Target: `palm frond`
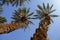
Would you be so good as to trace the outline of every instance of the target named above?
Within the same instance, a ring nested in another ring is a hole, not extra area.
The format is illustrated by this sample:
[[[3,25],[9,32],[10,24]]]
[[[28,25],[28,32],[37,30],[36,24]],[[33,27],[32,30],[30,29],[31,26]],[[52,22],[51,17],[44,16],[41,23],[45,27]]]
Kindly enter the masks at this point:
[[[35,24],[31,21],[28,21],[29,23],[34,25]]]
[[[43,9],[46,10],[45,4],[43,2]]]
[[[46,12],[49,13],[50,9],[49,3],[47,3],[47,7]]]
[[[58,17],[58,15],[48,15],[51,17]]]
[[[38,15],[33,15],[34,17],[38,17]]]
[[[36,11],[39,16],[43,15],[42,11],[38,10],[36,10]]]
[[[51,8],[49,7],[49,3],[47,3],[47,9]]]
[[[0,15],[0,23],[3,23],[7,21],[5,18],[6,17],[1,17]]]
[[[34,15],[35,17],[35,19],[43,19],[44,17],[45,16]]]
[[[18,0],[16,0],[15,4],[16,2],[16,6],[18,6]]]
[[[52,9],[53,5],[51,5],[50,10]]]
[[[50,18],[50,20],[53,24],[55,22]]]
[[[37,6],[42,12],[43,10],[42,6],[38,5]]]
[[[20,0],[20,6],[23,4],[24,0]]]
[[[35,13],[33,12],[29,14],[28,13],[27,17],[33,15]]]
[[[19,13],[15,10],[14,9],[15,13]]]
[[[53,13],[53,12],[57,10],[55,9],[51,11],[47,14]]]
[[[34,18],[28,17],[28,19],[36,19],[38,18]]]
[[[30,10],[30,7],[27,11],[28,14]]]

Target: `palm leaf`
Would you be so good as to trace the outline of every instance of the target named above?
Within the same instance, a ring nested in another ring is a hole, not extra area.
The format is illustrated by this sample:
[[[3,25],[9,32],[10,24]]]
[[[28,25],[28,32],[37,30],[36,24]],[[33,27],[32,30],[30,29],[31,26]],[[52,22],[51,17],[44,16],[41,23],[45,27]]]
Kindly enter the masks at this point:
[[[15,10],[14,9],[15,13],[19,13]]]
[[[50,18],[50,20],[53,24],[55,22]]]
[[[39,16],[43,15],[42,11],[38,10],[36,10],[36,11]]]
[[[38,8],[42,11],[43,11],[43,8],[39,5],[37,5]]]
[[[53,12],[57,10],[55,9],[51,11],[47,14],[53,13]]]
[[[6,22],[6,21],[5,17],[0,17],[0,23],[2,23]]]
[[[49,3],[47,3],[47,9],[49,9]]]
[[[45,4],[43,2],[43,7],[45,10]]]
[[[32,15],[36,17],[39,15]]]
[[[27,11],[28,14],[30,10],[30,7]]]
[[[48,15],[51,17],[58,17],[58,15]]]
[[[31,12],[33,13],[28,14],[28,16],[26,17],[33,15],[35,13]]]
[[[51,5],[50,10],[52,9],[53,5]]]
[[[20,0],[20,6],[23,4],[24,0]]]
[[[31,21],[28,21],[29,23],[34,25],[35,24]]]
[[[47,3],[47,10],[46,8],[47,12],[48,14],[50,10],[50,8],[49,3]]]
[[[16,2],[16,6],[18,6],[18,0],[16,0],[15,4]]]
[[[28,17],[28,19],[36,19],[38,18],[34,18]]]

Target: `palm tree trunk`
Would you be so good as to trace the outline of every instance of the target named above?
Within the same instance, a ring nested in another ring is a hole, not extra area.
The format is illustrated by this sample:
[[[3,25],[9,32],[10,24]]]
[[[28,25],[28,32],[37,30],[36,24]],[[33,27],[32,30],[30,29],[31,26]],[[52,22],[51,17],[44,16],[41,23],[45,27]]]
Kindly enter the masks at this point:
[[[34,33],[32,38],[31,36],[31,40],[49,40],[47,36],[48,27],[50,23],[50,20],[45,19],[43,20],[39,23],[39,26],[36,30],[35,35]],[[41,23],[41,24],[40,25],[40,23]]]
[[[8,33],[13,31],[19,28],[23,28],[21,27],[25,26],[25,23],[20,22],[22,23],[17,23],[5,24],[0,24],[0,34]]]

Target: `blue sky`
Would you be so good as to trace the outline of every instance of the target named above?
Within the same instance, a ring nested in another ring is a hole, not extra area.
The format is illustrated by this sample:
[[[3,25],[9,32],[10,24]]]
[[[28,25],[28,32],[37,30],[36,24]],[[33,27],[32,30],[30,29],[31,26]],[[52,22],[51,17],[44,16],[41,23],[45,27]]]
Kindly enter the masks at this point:
[[[37,20],[32,20],[32,22],[36,25],[29,25],[29,28],[28,28],[24,31],[22,28],[14,31],[8,34],[0,34],[0,40],[30,40],[31,36],[33,36],[34,33],[36,28],[38,28],[39,22],[41,21]],[[34,13],[37,8],[38,10],[37,5],[37,4],[42,5],[43,1],[46,5],[48,2],[51,6],[53,3],[54,7],[52,8],[57,10],[53,13],[51,14],[55,14],[60,15],[60,9],[58,8],[60,8],[59,4],[60,4],[59,0],[38,0],[34,1],[36,0],[31,0],[31,1],[28,5],[27,2],[25,6],[28,8],[32,8],[30,10],[30,12],[33,12],[34,10]],[[60,17],[56,17],[58,18],[52,18],[54,21],[54,23],[51,23],[49,27],[48,36],[50,39],[51,40],[60,40],[60,26],[59,28],[60,23],[59,20],[60,22]],[[1,16],[2,16],[6,17],[7,21],[7,23],[10,23],[12,19],[11,18],[11,17],[13,13],[15,9],[16,11],[19,7],[20,6],[16,7],[14,6],[13,8],[11,5],[7,6],[8,5],[3,5],[4,12],[0,15]]]

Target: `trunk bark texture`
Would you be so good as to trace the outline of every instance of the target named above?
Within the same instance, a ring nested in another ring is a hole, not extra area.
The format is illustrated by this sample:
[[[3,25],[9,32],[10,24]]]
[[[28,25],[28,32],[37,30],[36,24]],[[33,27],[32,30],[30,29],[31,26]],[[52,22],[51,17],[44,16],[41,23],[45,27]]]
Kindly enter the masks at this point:
[[[48,27],[50,23],[50,20],[45,19],[43,20],[39,23],[39,27],[38,27],[33,35],[33,37],[31,37],[31,40],[49,40],[47,36]]]
[[[4,24],[0,24],[0,34],[9,33],[19,28],[21,28],[25,26],[25,23],[21,22],[22,23],[16,23]]]

